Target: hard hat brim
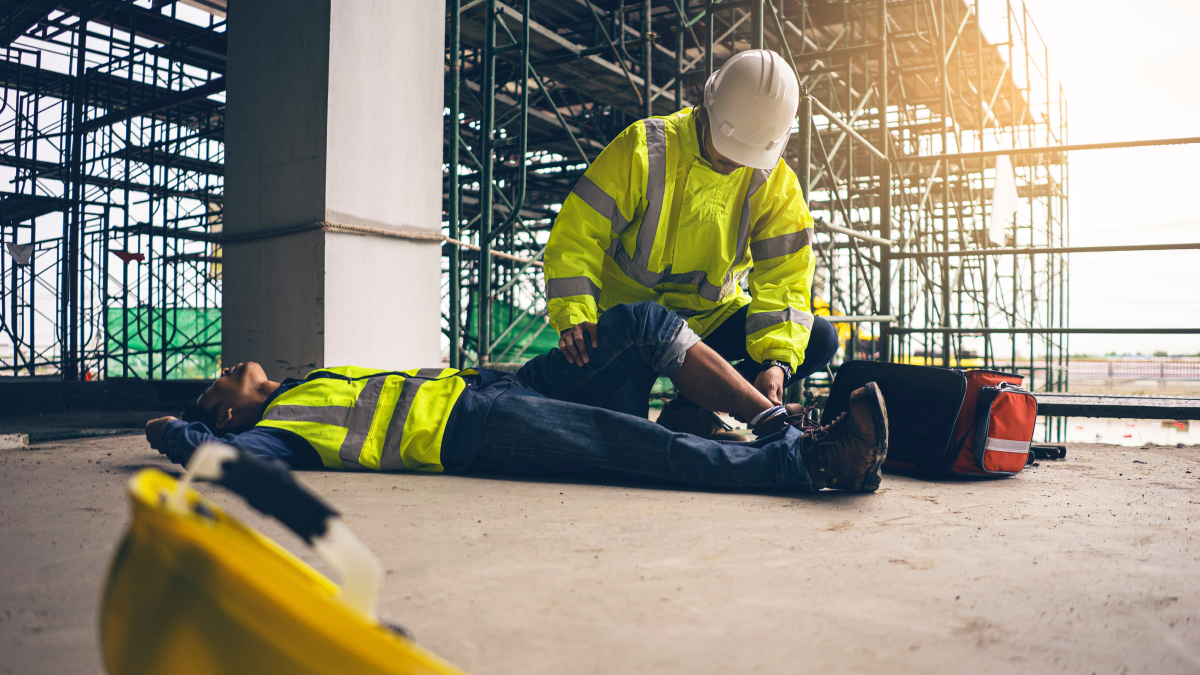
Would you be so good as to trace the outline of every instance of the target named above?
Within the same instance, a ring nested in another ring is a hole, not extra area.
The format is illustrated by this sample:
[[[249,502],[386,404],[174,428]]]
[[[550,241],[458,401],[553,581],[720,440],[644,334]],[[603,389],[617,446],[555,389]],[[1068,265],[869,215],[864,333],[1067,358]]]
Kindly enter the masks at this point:
[[[732,161],[747,167],[765,170],[773,169],[777,164],[790,137],[790,130],[786,132],[773,145],[772,149],[753,147],[740,142],[733,138],[724,136],[720,132],[714,133],[710,130],[713,145],[720,154]]]

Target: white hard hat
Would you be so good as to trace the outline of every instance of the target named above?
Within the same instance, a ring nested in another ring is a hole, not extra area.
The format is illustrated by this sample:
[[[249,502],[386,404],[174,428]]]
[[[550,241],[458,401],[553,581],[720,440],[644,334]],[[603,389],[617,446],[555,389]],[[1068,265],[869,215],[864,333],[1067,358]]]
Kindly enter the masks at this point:
[[[787,143],[799,103],[799,87],[794,72],[780,55],[770,50],[759,49],[740,52],[731,58],[707,80],[704,90],[704,104],[707,111],[713,145],[720,154],[744,166],[769,170],[777,164]]]

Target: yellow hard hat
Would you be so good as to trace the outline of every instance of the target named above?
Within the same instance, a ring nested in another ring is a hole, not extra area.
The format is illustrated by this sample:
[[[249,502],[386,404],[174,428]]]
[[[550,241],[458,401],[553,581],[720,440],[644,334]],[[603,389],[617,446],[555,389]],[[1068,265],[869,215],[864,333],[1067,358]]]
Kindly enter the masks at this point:
[[[260,470],[265,463],[244,455],[231,459],[230,448],[215,463],[208,445],[195,453],[187,474],[181,482],[153,468],[140,471],[128,484],[133,520],[112,561],[103,594],[99,625],[104,662],[109,675],[267,673],[312,674],[463,674],[459,670],[378,621],[373,617],[374,592],[360,590],[358,599],[260,533],[233,518],[187,486],[205,457],[219,469],[236,463],[256,470],[241,474],[243,490],[273,479]],[[340,548],[342,559],[363,556],[343,543],[352,536],[334,512],[288,477],[263,486],[268,498],[253,505],[270,512],[272,502],[292,513],[289,525],[319,549]],[[324,507],[326,526],[295,527],[296,514],[321,514]],[[325,555],[342,574],[354,568]]]

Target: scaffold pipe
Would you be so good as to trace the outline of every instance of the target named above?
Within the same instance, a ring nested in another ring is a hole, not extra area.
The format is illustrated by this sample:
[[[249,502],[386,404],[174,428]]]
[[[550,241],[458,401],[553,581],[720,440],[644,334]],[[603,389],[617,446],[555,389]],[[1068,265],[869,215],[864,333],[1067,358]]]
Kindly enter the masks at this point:
[[[822,318],[831,323],[896,323],[897,317],[893,315],[849,315],[847,316],[822,316]]]
[[[1183,137],[1179,138],[1100,143],[1066,145],[984,151],[902,158],[907,162],[921,162],[925,163],[944,159],[950,161],[985,158],[1005,155],[1011,156],[1052,153],[1057,152],[1129,148],[1174,145],[1200,144],[1200,137]]]
[[[998,255],[1009,255],[1115,252],[1178,250],[1200,249],[1200,242],[1193,243],[1159,244],[1104,246],[1080,247],[1038,247],[1016,248],[972,249],[946,251],[906,252],[892,254],[894,258],[915,259],[937,257],[941,258],[956,257],[972,257]]]
[[[835,232],[883,246],[892,247],[896,242],[884,238],[878,237],[851,229],[840,226],[824,223],[820,223],[817,229],[828,231]]]
[[[856,141],[862,145],[877,158],[884,162],[889,162],[888,158],[883,152],[876,148],[855,131],[852,127],[841,119],[818,100],[810,95],[809,97],[819,113],[825,116],[834,124],[840,128]]]

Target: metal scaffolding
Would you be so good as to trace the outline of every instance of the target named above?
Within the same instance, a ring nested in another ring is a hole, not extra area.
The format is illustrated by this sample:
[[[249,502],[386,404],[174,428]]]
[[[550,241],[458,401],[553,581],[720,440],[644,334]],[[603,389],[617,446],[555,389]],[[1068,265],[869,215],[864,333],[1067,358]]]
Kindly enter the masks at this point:
[[[0,258],[3,279],[0,372],[9,375],[59,374],[65,379],[132,376],[163,379],[211,377],[220,366],[220,253],[217,247],[222,205],[225,36],[223,16],[167,2],[30,1],[9,3],[4,26],[3,109],[0,113],[0,170],[8,179],[0,198],[0,238],[9,243],[10,255]]]
[[[1043,389],[1065,388],[1066,339],[1061,334],[1028,330],[1066,326],[1067,270],[1064,254],[1039,248],[1068,246],[1067,162],[1061,151],[1017,155],[1014,162],[964,153],[1066,144],[1066,100],[1049,75],[1048,52],[1024,6],[1007,2],[1007,34],[988,41],[978,24],[978,5],[959,0],[890,1],[700,0],[525,2],[515,6],[496,0],[452,0],[448,6],[446,209],[448,236],[480,247],[476,256],[448,247],[446,324],[451,363],[511,360],[548,327],[539,268],[489,256],[489,247],[536,260],[543,250],[557,208],[596,154],[633,120],[690,106],[707,76],[737,50],[771,47],[791,62],[806,93],[785,159],[801,179],[820,233],[814,245],[819,260],[814,305],[846,324],[844,358],[876,358],[945,365],[1005,366],[1031,376]],[[1017,254],[962,257],[942,254],[995,247],[1040,249]],[[1013,192],[1011,210],[994,214],[993,195],[1008,187]],[[1021,338],[965,333],[964,329],[1021,328]]]
[[[558,208],[592,161],[629,123],[694,105],[707,76],[739,50],[773,48],[793,65],[805,93],[785,159],[799,177],[817,224],[814,308],[839,324],[845,343],[840,357],[1018,370],[1040,391],[1065,391],[1070,328],[1067,255],[1092,249],[1070,245],[1067,150],[1199,140],[1069,146],[1065,96],[1050,74],[1049,48],[1020,0],[447,0],[443,210],[443,331],[451,365],[520,362],[549,348],[558,340],[547,320],[541,258]],[[0,170],[9,180],[0,193],[0,277],[0,374],[167,378],[212,376],[220,364],[220,241],[223,186],[225,27],[223,0],[21,0],[0,11],[6,43],[0,116]],[[983,35],[979,3],[1004,3],[1005,27],[999,35]]]

